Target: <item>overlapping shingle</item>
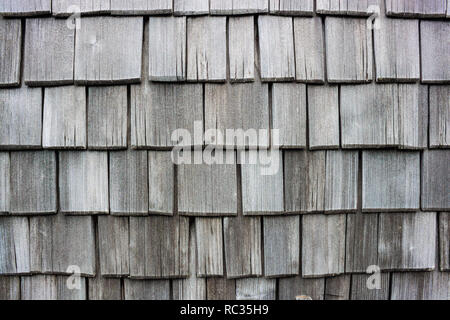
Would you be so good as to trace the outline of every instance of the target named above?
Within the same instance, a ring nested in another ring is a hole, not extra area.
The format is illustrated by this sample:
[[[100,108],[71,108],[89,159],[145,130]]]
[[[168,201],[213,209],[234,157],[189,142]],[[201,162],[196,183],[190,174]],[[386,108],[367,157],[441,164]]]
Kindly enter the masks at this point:
[[[423,154],[422,161],[421,176],[421,209],[428,211],[448,211],[450,207],[450,195],[448,191],[449,190],[450,176],[449,160],[450,150],[426,150]]]
[[[221,278],[214,277],[212,278],[207,278],[206,282],[207,284],[207,291],[206,296],[208,300],[236,300],[236,281],[233,279],[227,279],[223,277]]]
[[[122,291],[121,288],[121,279],[109,278],[98,276],[94,278],[87,278],[88,284],[88,290],[89,300],[120,300]]]
[[[390,282],[390,277],[389,273],[381,273],[373,275],[379,278],[379,283],[374,283],[368,278],[372,275],[368,274],[353,274],[351,281],[351,300],[389,300],[389,291],[390,287],[389,280]],[[368,288],[368,283],[374,285],[375,287]]]
[[[344,274],[346,275],[341,275],[333,277],[329,277],[325,279],[325,289],[324,300],[349,300],[350,295],[351,279],[350,275]]]
[[[372,12],[368,9],[372,6],[379,5],[380,0],[324,0],[316,0],[316,12],[322,14],[342,15],[359,16],[369,16]]]
[[[10,154],[6,152],[0,152],[0,215],[4,214],[9,212],[10,202]]]
[[[209,0],[174,0],[174,15],[199,15],[208,14],[209,12]]]
[[[79,288],[69,289],[67,283],[71,281],[68,277],[64,276],[46,275],[35,275],[33,276],[21,277],[21,299],[24,300],[86,300],[86,279],[82,278],[79,279]]]
[[[412,272],[392,273],[391,300],[448,300],[450,293],[450,273],[434,271],[432,272]]]
[[[125,1],[121,0],[111,0],[111,10],[112,14],[122,15],[137,15],[160,14],[167,14],[173,11],[173,0],[129,0]]]
[[[420,25],[421,53],[421,68],[422,72],[421,79],[423,83],[439,83],[441,82],[450,83],[450,68],[448,67],[450,63],[450,56],[448,53],[450,50],[450,24],[442,21],[421,21]]]
[[[5,16],[17,17],[26,16],[34,16],[47,14],[51,13],[51,0],[5,0],[0,3],[0,15]]]
[[[236,300],[275,300],[276,296],[276,279],[256,278],[247,278],[245,279],[240,279],[236,280]]]
[[[450,92],[450,86],[430,86],[429,93],[429,126],[430,134],[429,138],[430,148],[450,147],[450,98],[449,100]]]
[[[287,15],[304,15],[308,16],[313,15],[314,11],[314,0],[304,0],[300,1],[294,0],[270,0],[270,13],[274,14]]]
[[[440,255],[439,259],[440,263],[440,271],[450,271],[450,212],[440,212],[439,215],[439,249]]]
[[[30,273],[31,269],[30,258],[30,253],[29,220],[25,217],[0,217],[0,275],[6,275],[25,274]]]
[[[4,277],[0,277],[0,300],[20,300],[20,277],[11,276],[8,276]]]
[[[254,79],[255,75],[255,40],[254,19],[251,15],[250,17],[231,17],[228,21],[228,38],[229,60],[229,71],[230,81],[250,81]]]
[[[445,17],[445,14],[447,6],[446,0],[425,0],[427,1],[419,0],[386,0],[386,15],[390,16],[399,17]]]
[[[315,279],[311,278],[304,278],[300,276],[297,276],[292,278],[280,278],[278,288],[278,298],[281,300],[323,300],[324,296],[325,286],[325,278],[319,278]]]
[[[268,12],[269,0],[210,0],[210,10],[211,14],[225,15],[229,15],[248,14],[257,13]]]
[[[171,154],[170,152],[162,152],[148,151],[149,191],[149,210],[151,214],[173,215],[174,211],[175,195],[175,167],[172,161]]]
[[[52,0],[52,9],[53,15],[60,17],[70,16],[74,14],[90,15],[97,14],[106,14],[110,12],[110,0]]]
[[[166,300],[170,299],[170,280],[142,280],[124,279],[124,300]]]
[[[99,262],[100,270],[97,272],[104,276],[125,276],[129,275],[129,219],[124,217],[100,216],[98,219],[98,236],[99,258]]]
[[[222,276],[224,268],[223,265],[223,243],[222,220],[221,218],[195,218],[196,243],[194,247],[196,247],[197,261],[196,265],[197,267],[196,274],[200,277]]]
[[[14,20],[0,19],[0,52],[2,53],[0,57],[0,87],[6,87],[17,86],[20,84],[21,56],[22,29],[20,20]]]

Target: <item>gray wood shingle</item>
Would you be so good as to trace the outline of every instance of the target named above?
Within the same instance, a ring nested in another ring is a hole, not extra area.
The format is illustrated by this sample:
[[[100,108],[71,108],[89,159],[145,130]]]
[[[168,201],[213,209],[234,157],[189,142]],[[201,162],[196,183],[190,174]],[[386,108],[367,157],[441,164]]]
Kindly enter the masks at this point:
[[[412,272],[392,273],[391,300],[448,300],[450,295],[450,273],[446,272],[432,271],[434,272]]]
[[[0,277],[0,300],[20,300],[20,277],[6,276],[8,277]]]
[[[236,300],[275,300],[276,296],[276,279],[256,278],[247,278],[245,279],[240,279],[236,280]]]
[[[421,21],[420,25],[421,53],[421,59],[422,73],[421,80],[425,83],[442,83],[440,82],[449,83],[450,81],[450,56],[448,53],[450,50],[450,23],[443,21]]]
[[[52,11],[54,16],[63,17],[69,16],[75,13],[79,13],[83,15],[100,14],[106,14],[110,12],[110,0],[52,0]]]
[[[75,38],[75,30],[67,26],[66,20],[61,20],[50,18],[42,19],[40,18],[26,19],[24,66],[24,78],[27,85],[34,86],[57,85],[73,83],[74,54]]]
[[[295,76],[295,61],[293,31],[293,21],[291,17],[263,16],[258,16],[260,64],[261,76],[262,81],[279,81],[294,80]]]
[[[429,93],[429,113],[430,120],[429,124],[430,136],[430,148],[450,147],[450,98],[449,100],[450,92],[450,86],[430,86]]]
[[[222,82],[226,80],[227,76],[226,72],[227,70],[226,27],[226,17],[200,17],[198,18],[188,18],[187,23],[187,81],[194,81]]]
[[[124,284],[125,300],[170,300],[170,280],[141,280],[125,279]]]
[[[448,164],[450,156],[450,150],[427,150],[423,153],[422,162],[422,171],[421,169],[422,177],[421,206],[422,210],[431,211],[448,211],[450,208],[450,195],[448,191],[450,182],[450,168]]]
[[[342,15],[359,16],[369,16],[370,12],[368,11],[369,7],[375,5],[379,5],[380,0],[320,0],[316,0],[316,12],[320,14]]]
[[[326,58],[328,82],[333,83],[363,83],[372,81],[373,60],[372,55],[372,39],[371,30],[368,30],[366,20],[353,18],[345,18],[326,17],[325,22],[326,50]]]
[[[302,1],[294,0],[270,0],[270,14],[291,15],[303,15],[308,16],[313,15],[314,11],[314,0],[300,0]]]
[[[362,209],[365,211],[414,211],[419,209],[420,205],[420,156],[419,152],[406,152],[389,150],[391,151],[363,151],[362,156],[363,175],[362,182]]]
[[[125,1],[121,0],[111,0],[111,13],[118,15],[140,15],[167,14],[172,13],[173,9],[173,0],[129,0]]]
[[[86,119],[87,121],[86,111],[87,107],[86,102],[86,91],[84,87],[66,86],[61,87],[47,88],[44,95],[44,109],[43,122],[42,143],[44,148],[78,149],[82,149],[86,148],[86,140],[87,128]]]
[[[292,278],[280,278],[278,288],[278,296],[280,300],[323,300],[324,296],[325,286],[325,279],[323,278],[312,279],[304,278],[300,276],[297,276]]]
[[[441,265],[439,266],[441,271],[450,271],[450,212],[440,212],[439,215],[439,248],[440,256],[439,260]]]
[[[93,218],[89,216],[83,217],[69,216],[59,213],[57,215],[45,217],[34,217],[30,218],[30,257],[31,271],[36,273],[57,274],[70,274],[74,273],[68,269],[72,266],[78,266],[81,276],[94,276],[96,272],[95,261],[95,234]]]
[[[263,217],[264,235],[264,273],[265,277],[274,277],[294,275],[298,275],[300,270],[300,216],[283,217]]]
[[[2,53],[0,57],[0,68],[1,72],[0,77],[0,87],[5,87],[18,86],[20,83],[20,75],[21,55],[22,29],[20,20],[14,20],[0,19],[0,52]]]
[[[211,14],[226,15],[230,15],[247,14],[268,12],[269,0],[210,0],[210,10]]]
[[[68,289],[67,282],[71,280],[67,276],[45,275],[33,275],[35,276],[21,277],[21,293],[22,291],[21,299],[24,300],[86,300],[86,278],[80,278],[80,288],[72,289]]]
[[[223,276],[223,243],[222,220],[221,218],[195,218],[197,261],[196,265],[197,267],[196,274],[198,277]]]
[[[253,16],[247,16],[245,17],[230,17],[228,21],[228,36],[229,58],[229,67],[230,81],[250,81],[255,79],[255,41],[254,18]]]
[[[191,138],[195,131],[195,125],[197,122],[202,132],[203,108],[203,92],[202,85],[198,84],[168,84],[146,83],[141,85],[131,86],[131,146],[136,147],[166,148],[178,145],[192,146],[195,141],[182,141],[179,136],[174,135],[175,141],[172,140],[172,135],[176,129],[187,129],[191,134]]]
[[[76,33],[75,58],[75,82],[78,84],[104,84],[133,83],[140,82],[141,79],[143,35],[143,17],[89,17],[82,19],[81,27]],[[73,45],[71,50],[73,53]]]
[[[127,147],[127,86],[107,86],[105,87],[89,87],[88,96],[88,115],[87,119],[88,133],[88,138],[87,140],[89,149],[121,149]]]
[[[101,277],[106,276],[125,276],[129,275],[129,219],[124,217],[104,216],[98,216],[98,240],[99,262]]]
[[[29,88],[24,86],[16,89],[0,89],[0,148],[38,148],[41,146],[42,126],[42,88]]]
[[[379,28],[375,28],[374,35],[375,58],[376,66],[376,77],[377,81],[404,81],[413,82],[420,79],[420,62],[419,27],[419,20],[379,19]]]
[[[174,0],[174,15],[199,15],[208,14],[209,12],[209,0]]]
[[[419,0],[386,0],[386,16],[405,17],[445,17],[445,14],[447,5],[445,0],[425,0],[427,1]]]
[[[207,287],[207,294],[206,296],[208,300],[236,300],[236,281],[233,279],[227,279],[223,277],[222,278],[216,277],[206,279]]]
[[[86,214],[109,213],[108,172],[108,159],[107,152],[87,151],[71,151],[69,152],[63,152],[59,153],[59,177],[60,199],[61,212],[72,214]]]
[[[329,276],[336,275],[344,273],[345,257],[345,238],[346,222],[345,215],[334,215],[315,214],[302,216],[302,276],[307,278]]]
[[[10,154],[6,152],[0,152],[0,215],[4,214],[9,212],[10,204]]]
[[[3,0],[0,4],[0,15],[5,16],[15,17],[28,16],[42,15],[51,13],[51,0]]]
[[[370,276],[366,274],[352,274],[351,285],[351,300],[389,300],[390,284],[390,277],[389,273],[380,273],[380,289],[369,289],[367,286],[367,282]]]
[[[351,275],[344,274],[346,275],[342,275],[334,277],[330,277],[325,279],[325,289],[324,300],[349,300],[350,294],[351,279]]]
[[[0,217],[0,274],[3,275],[26,274],[31,272],[30,263],[30,249],[29,226],[28,218],[24,217]]]
[[[10,212],[13,214],[40,214],[55,213],[57,209],[57,193],[56,156],[54,152],[48,151],[34,151],[28,152],[11,152],[11,162],[10,185],[11,189],[10,200]]]
[[[175,167],[172,161],[170,152],[165,152],[149,151],[148,154],[149,188],[149,211],[154,214],[173,215],[174,211]]]
[[[380,213],[379,224],[378,253],[378,264],[381,270],[432,270],[436,267],[435,263],[437,239],[436,213],[432,212],[415,212],[413,213]]]
[[[186,78],[186,17],[150,17],[149,22],[149,79],[153,81],[184,81]]]
[[[89,300],[121,300],[121,279],[107,278],[100,276],[93,278],[87,278],[88,284],[88,292]]]
[[[306,147],[306,131],[307,125],[306,101],[307,97],[306,92],[306,85],[291,83],[274,83],[272,87],[272,130],[279,130],[279,141],[273,140],[272,145],[278,145],[283,148],[302,148]]]
[[[294,41],[295,51],[296,79],[297,81],[313,83],[324,83],[324,76],[325,60],[324,53],[324,35],[322,21],[318,16],[313,18],[294,18]]]
[[[110,152],[109,157],[110,199],[110,208],[111,214],[122,215],[148,215],[149,196],[148,185],[148,160],[147,151],[128,150],[126,151]]]

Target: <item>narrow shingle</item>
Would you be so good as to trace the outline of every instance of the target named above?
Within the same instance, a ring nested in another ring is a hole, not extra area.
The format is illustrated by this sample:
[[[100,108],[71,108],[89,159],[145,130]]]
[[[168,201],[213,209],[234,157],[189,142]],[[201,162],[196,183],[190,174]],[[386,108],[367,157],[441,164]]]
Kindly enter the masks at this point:
[[[98,240],[99,260],[100,270],[98,271],[102,276],[112,276],[116,277],[129,275],[129,219],[124,217],[104,216],[98,216]]]
[[[422,176],[421,209],[428,211],[448,211],[450,208],[450,195],[449,191],[450,179],[450,168],[449,166],[450,150],[427,150],[423,153],[422,162],[422,171],[421,169]]]
[[[448,53],[450,50],[450,24],[445,21],[421,21],[420,25],[421,53],[421,66],[422,73],[421,80],[425,83],[450,83],[450,56]]]
[[[10,204],[10,154],[6,152],[0,152],[0,215],[4,214],[9,212]]]
[[[450,147],[450,86],[430,86],[429,93],[430,105],[429,103],[430,120],[429,124],[430,136],[430,148],[445,148]]]
[[[20,19],[14,20],[0,19],[0,34],[2,35],[0,38],[0,52],[2,53],[0,57],[0,68],[1,72],[0,77],[0,87],[5,87],[18,86],[20,83],[21,50],[22,30]]]
[[[250,81],[255,79],[255,40],[254,17],[252,16],[245,17],[230,17],[228,21],[228,35],[229,57],[229,67],[230,81]]]
[[[0,217],[0,274],[4,275],[25,274],[30,273],[31,269],[30,258],[30,249],[29,226],[28,218],[24,217]]]
[[[121,300],[121,280],[117,278],[107,278],[100,276],[93,278],[87,278],[88,283],[88,287],[89,293],[88,291],[89,300]]]
[[[439,215],[439,237],[440,267],[439,265],[441,271],[450,271],[450,212],[440,212]]]
[[[172,161],[170,152],[149,151],[148,154],[149,188],[149,210],[151,214],[173,215],[174,211],[175,169],[175,167]]]
[[[223,276],[223,243],[222,220],[221,218],[195,218],[196,243],[197,257],[197,266],[196,275],[200,277]]]
[[[4,301],[5,300],[20,300],[20,277],[12,276],[1,276],[0,279],[0,300]]]

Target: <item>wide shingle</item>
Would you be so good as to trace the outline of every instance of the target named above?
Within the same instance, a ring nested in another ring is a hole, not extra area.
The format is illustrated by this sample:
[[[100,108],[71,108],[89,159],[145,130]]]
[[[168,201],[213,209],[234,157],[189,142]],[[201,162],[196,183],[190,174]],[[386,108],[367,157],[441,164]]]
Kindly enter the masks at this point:
[[[79,13],[83,15],[106,14],[110,12],[110,0],[52,0],[52,11],[54,16],[63,17],[70,16],[75,13],[77,14]]]
[[[208,14],[209,12],[209,0],[174,0],[174,15],[199,15]]]
[[[338,0],[316,0],[316,12],[322,14],[342,15],[357,16],[368,16],[371,14],[369,10],[370,6],[379,5],[380,0],[344,0],[346,1]]]
[[[258,16],[259,40],[259,45],[261,69],[261,79],[264,81],[279,81],[294,80],[295,76],[295,60],[293,34],[293,23],[292,18],[288,17],[264,16]]]
[[[22,291],[21,299],[24,300],[86,300],[86,278],[80,278],[79,280],[80,288],[70,289],[66,283],[71,282],[70,277],[51,275],[33,275],[35,276],[21,277],[21,293]]]
[[[74,47],[75,45],[75,32],[74,28],[68,28],[65,20],[59,20],[50,18],[44,19],[35,19],[26,19],[25,47],[24,66],[24,78],[27,85],[34,86],[57,85],[73,83]]]
[[[210,8],[211,14],[227,15],[248,14],[257,13],[268,12],[268,0],[210,0]]]
[[[31,272],[30,263],[30,250],[29,227],[29,222],[27,217],[0,217],[0,274],[3,275],[26,274]]]
[[[86,118],[86,91],[84,87],[67,86],[62,87],[48,88],[45,90],[44,101],[43,132],[42,144],[44,148],[78,149],[82,149],[86,148]]]
[[[229,67],[230,81],[250,81],[254,79],[255,75],[255,37],[254,18],[251,16],[247,17],[230,17],[228,21],[228,37],[229,59]]]
[[[81,28],[76,33],[75,58],[75,82],[78,84],[104,84],[133,83],[140,82],[141,74],[143,35],[143,18],[125,17],[89,17],[82,20]]]
[[[129,0],[125,1],[121,0],[111,0],[111,10],[112,14],[122,15],[138,15],[161,14],[167,14],[173,11],[173,0]]]
[[[98,272],[103,276],[125,276],[129,275],[129,219],[124,217],[100,216],[98,219],[98,239],[99,261],[100,270]]]
[[[427,1],[419,0],[386,0],[386,16],[403,17],[445,17],[446,9],[447,5],[445,0],[425,0]]]
[[[0,152],[0,215],[9,212],[10,202],[10,154],[6,152]]]
[[[276,279],[256,278],[247,278],[245,279],[240,279],[236,280],[236,300],[276,300]]]
[[[170,280],[142,280],[124,279],[124,300],[170,300]]]
[[[170,152],[165,152],[149,151],[148,154],[149,188],[149,210],[151,214],[173,215],[174,211],[175,195],[174,197],[175,189],[175,167],[172,161],[171,154]]]
[[[5,16],[17,17],[26,16],[33,16],[47,14],[51,13],[51,0],[5,0],[0,3],[0,15]]]
[[[392,273],[391,300],[448,300],[450,295],[450,273],[446,272],[432,271],[434,272],[412,272]]]
[[[222,218],[195,218],[195,222],[196,242],[195,246],[197,251],[197,264],[196,262],[197,269],[195,274],[200,277],[222,276],[224,268],[223,261],[223,239]]]
[[[450,98],[449,100],[450,92],[450,86],[430,86],[429,93],[429,113],[430,148],[450,147]]]
[[[450,150],[427,150],[423,153],[422,162],[422,180],[421,205],[422,209],[428,211],[448,211],[450,208],[450,193],[448,193],[450,181],[450,168],[449,166]]]
[[[0,87],[5,87],[18,86],[20,83],[21,48],[22,33],[21,20],[14,20],[0,19],[0,52],[2,53],[0,57],[0,68],[1,72],[0,77]]]
[[[313,15],[314,11],[314,0],[304,0],[300,1],[296,0],[270,0],[270,13],[274,14],[287,15],[303,15],[308,16]]]
[[[448,67],[450,64],[450,56],[448,53],[450,50],[450,25],[448,22],[440,21],[421,21],[420,25],[421,53],[422,75],[421,80],[425,83],[439,83],[443,82],[448,83],[450,82],[450,68]]]

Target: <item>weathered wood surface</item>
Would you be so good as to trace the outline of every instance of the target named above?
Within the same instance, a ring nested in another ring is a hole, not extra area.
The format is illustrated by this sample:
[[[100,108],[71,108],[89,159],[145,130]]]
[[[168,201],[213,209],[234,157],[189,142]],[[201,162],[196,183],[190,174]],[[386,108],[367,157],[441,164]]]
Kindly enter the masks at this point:
[[[240,279],[236,280],[236,300],[275,300],[276,296],[276,279],[256,278],[247,278],[245,279]]]
[[[346,222],[345,215],[333,215],[316,214],[302,216],[302,276],[307,278],[316,277],[331,276],[344,273],[345,257],[345,238]]]
[[[44,148],[81,149],[86,147],[87,119],[86,91],[84,87],[67,86],[62,87],[48,88],[45,90],[44,103],[44,108],[42,142]]]
[[[223,256],[223,241],[222,218],[195,218],[196,243],[197,257],[197,266],[196,275],[200,277],[223,276],[224,265]]]
[[[250,81],[255,79],[255,40],[254,17],[250,16],[246,17],[230,17],[228,21],[228,36],[229,58],[229,71],[230,81],[240,82],[241,81]]]
[[[111,0],[111,13],[118,15],[133,15],[166,14],[172,13],[173,9],[173,0],[129,0],[125,1],[121,0]]]
[[[441,82],[450,83],[450,68],[447,67],[450,65],[450,56],[448,53],[450,50],[450,23],[443,21],[421,21],[420,25],[421,53],[421,58],[422,74],[421,79],[423,83],[443,83]]]
[[[380,288],[369,289],[367,285],[369,280],[372,285],[374,283],[368,279],[372,274],[352,274],[351,285],[351,293],[350,300],[389,300],[390,286],[390,273],[380,273]]]
[[[125,276],[129,275],[129,219],[124,217],[104,216],[100,216],[98,219],[98,244],[100,269],[99,272],[102,276]]]
[[[288,17],[266,16],[258,16],[260,62],[261,72],[261,77],[262,81],[281,81],[294,80],[295,76],[295,60],[293,34],[293,23],[292,18]]]
[[[76,33],[75,58],[75,82],[78,84],[109,84],[132,83],[140,82],[141,78],[142,63],[143,29],[143,17],[134,17],[89,17],[82,20],[81,28]]]
[[[208,14],[209,12],[209,0],[174,0],[174,15],[199,15]]]
[[[108,157],[107,152],[87,151],[71,151],[69,152],[59,152],[59,177],[60,199],[60,208],[61,212],[72,214],[86,214],[109,213],[108,172]]]
[[[30,264],[30,250],[29,227],[28,217],[2,217],[0,220],[0,275],[6,275],[25,274],[30,273],[31,269]]]
[[[33,275],[35,276],[21,277],[21,299],[24,300],[86,300],[86,279],[82,278],[80,280],[80,288],[76,288],[72,290],[67,287],[67,282],[72,280],[65,276],[45,275]]]
[[[324,72],[325,68],[324,49],[324,35],[322,21],[318,16],[313,18],[294,18],[294,39],[295,53],[296,75],[296,80],[298,81],[310,83],[323,83],[325,77]],[[303,4],[303,1],[298,2]]]
[[[277,217],[263,217],[264,235],[264,269],[265,277],[274,277],[294,275],[298,275],[300,270],[300,216],[292,216],[288,217],[281,216]]]
[[[0,277],[0,300],[20,300],[20,277],[6,276],[8,277]]]
[[[412,272],[392,273],[391,300],[448,300],[450,295],[450,273],[446,272],[432,271],[434,272]]]
[[[373,68],[372,63],[372,39],[370,30],[368,30],[366,20],[353,18],[341,19],[343,18],[326,17],[325,22],[326,48],[326,57],[328,82],[333,83],[363,83],[372,81],[372,72]]]
[[[378,254],[378,265],[383,270],[432,270],[436,267],[435,264],[437,237],[436,213],[432,212],[416,212],[414,213],[388,213],[380,214],[379,225]]]
[[[21,49],[22,35],[22,26],[20,20],[14,20],[0,19],[0,51],[2,54],[0,57],[0,87],[8,87],[20,85],[21,59],[21,55],[22,47]]]
[[[110,13],[110,0],[52,0],[52,12],[54,16],[63,17],[71,16],[73,13],[84,15],[102,14],[106,14]]]
[[[236,300],[236,281],[233,279],[227,279],[224,277],[213,277],[206,280],[207,286],[207,300]]]
[[[350,295],[351,279],[351,275],[346,274],[338,276],[325,279],[325,289],[324,300],[349,300]]]
[[[122,290],[121,285],[121,280],[114,278],[107,278],[99,276],[93,278],[87,278],[88,284],[88,296],[89,300],[121,300],[121,294]]]
[[[125,294],[124,296],[125,300],[170,300],[170,280],[142,280],[124,279],[124,290]]]
[[[269,0],[210,0],[210,10],[211,14],[226,15],[230,15],[247,14],[268,12]]]
[[[430,105],[429,103],[430,120],[429,124],[430,136],[429,135],[430,143],[430,148],[450,147],[450,98],[449,100],[450,92],[450,86],[430,86],[429,93]]]
[[[440,260],[439,258],[440,264],[440,271],[450,271],[450,212],[440,212],[439,215],[439,244]]]
[[[222,82],[226,80],[227,61],[226,36],[226,17],[200,17],[198,18],[188,18],[187,23],[187,37],[189,40],[187,44],[187,81],[193,81]]]
[[[8,213],[10,208],[10,154],[6,152],[0,152],[0,215]]]
[[[121,149],[127,147],[127,86],[108,86],[106,87],[89,87],[88,96],[88,135],[88,147],[91,149]]]
[[[325,278],[309,279],[299,276],[291,278],[280,278],[278,288],[278,296],[280,300],[324,300],[325,284]]]
[[[329,14],[357,16],[370,16],[371,14],[369,10],[368,11],[369,7],[375,5],[379,5],[380,0],[344,0],[346,1],[338,0],[316,0],[316,12],[320,14]]]
[[[51,13],[51,0],[5,0],[0,2],[0,15],[5,16],[14,17],[31,16],[47,14]]]
[[[165,152],[149,151],[148,153],[149,189],[149,210],[151,214],[174,215],[174,205],[175,199],[174,195],[175,191],[175,168],[171,158],[171,152]]]
[[[421,0],[386,0],[386,16],[405,17],[445,17],[446,9],[446,0],[429,0],[425,1]]]
[[[291,15],[303,15],[308,16],[313,15],[314,11],[314,0],[300,0],[302,1],[294,0],[270,0],[270,14]]]
[[[10,210],[11,214],[40,214],[55,213],[57,209],[57,188],[56,157],[55,152],[49,151],[36,151],[26,152],[12,152],[10,165],[11,169],[10,178]]]
[[[66,20],[62,20],[50,18],[44,19],[36,18],[26,20],[25,46],[24,61],[24,77],[26,85],[36,86],[69,84],[73,83],[74,52],[75,40],[75,30],[67,27]]]
[[[280,148],[302,148],[306,147],[306,130],[307,126],[306,99],[306,85],[291,83],[274,83],[272,87],[272,129],[279,130],[279,141],[273,140],[272,145],[276,146],[278,142]]]
[[[449,211],[450,207],[450,196],[449,191],[450,171],[449,164],[450,150],[427,150],[423,153],[422,162],[422,179],[421,206],[422,210],[433,211]]]

